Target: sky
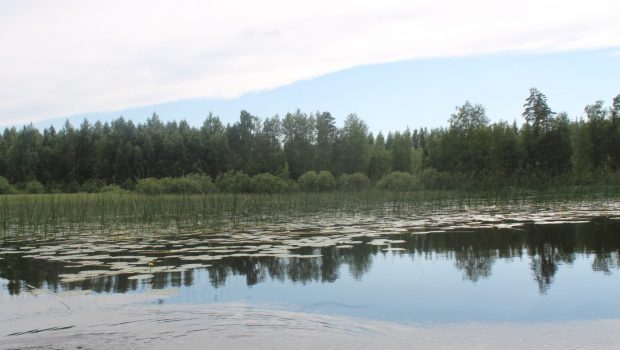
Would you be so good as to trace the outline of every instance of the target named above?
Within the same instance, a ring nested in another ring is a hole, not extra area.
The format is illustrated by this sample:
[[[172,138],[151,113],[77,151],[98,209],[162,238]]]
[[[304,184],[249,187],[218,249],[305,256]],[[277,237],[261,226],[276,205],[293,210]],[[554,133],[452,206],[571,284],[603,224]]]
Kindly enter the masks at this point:
[[[70,1],[0,0],[0,126],[31,124],[44,126],[68,119],[78,124],[82,118],[107,120],[121,115],[140,122],[156,110],[164,120],[185,119],[198,126],[209,111],[232,123],[243,109],[264,117],[300,109],[307,112],[330,111],[339,121],[354,112],[368,123],[372,131],[444,125],[455,108],[466,100],[483,104],[492,120],[518,120],[528,89],[535,86],[547,95],[552,108],[580,118],[584,106],[600,98],[608,102],[620,92],[620,26],[616,25],[620,4],[617,0],[593,0],[585,3],[553,0],[524,0],[512,2],[491,0],[327,1],[152,1],[144,0],[124,1]]]

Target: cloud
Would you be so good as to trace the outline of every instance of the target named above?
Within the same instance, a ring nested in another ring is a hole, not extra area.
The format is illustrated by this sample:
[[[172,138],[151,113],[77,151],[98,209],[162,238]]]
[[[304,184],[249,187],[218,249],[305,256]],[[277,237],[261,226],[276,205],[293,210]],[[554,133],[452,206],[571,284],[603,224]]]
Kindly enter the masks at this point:
[[[620,2],[613,0],[570,2],[555,0],[525,0],[510,3],[496,0],[464,1],[460,0],[432,1],[368,1],[358,0],[336,1],[316,0],[303,2],[286,0],[240,1],[156,1],[152,0],[54,1],[24,0],[0,3],[0,124],[38,120],[89,111],[102,111],[194,97],[232,98],[251,91],[270,89],[297,81],[360,65],[389,62],[407,59],[474,55],[506,51],[541,52],[620,46],[620,32],[615,14],[620,13]]]

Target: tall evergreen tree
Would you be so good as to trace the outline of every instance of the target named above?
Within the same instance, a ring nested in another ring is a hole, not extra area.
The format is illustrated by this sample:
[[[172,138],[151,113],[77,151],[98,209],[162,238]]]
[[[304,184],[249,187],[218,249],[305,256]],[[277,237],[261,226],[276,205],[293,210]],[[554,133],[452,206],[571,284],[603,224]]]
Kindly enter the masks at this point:
[[[548,107],[546,96],[537,89],[532,87],[530,90],[530,95],[528,96],[524,105],[524,111],[522,115],[526,121],[526,123],[532,127],[532,130],[535,137],[540,134],[548,131],[552,122],[553,115],[556,114]]]

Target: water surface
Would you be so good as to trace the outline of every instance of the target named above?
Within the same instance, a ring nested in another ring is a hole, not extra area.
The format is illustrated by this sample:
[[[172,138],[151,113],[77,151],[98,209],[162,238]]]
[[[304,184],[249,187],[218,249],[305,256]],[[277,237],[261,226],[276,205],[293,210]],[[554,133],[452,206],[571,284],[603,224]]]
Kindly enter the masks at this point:
[[[370,322],[386,322],[403,333],[420,331],[401,327],[470,327],[475,323],[490,327],[508,324],[526,328],[536,324],[558,325],[560,334],[566,326],[582,322],[586,328],[606,320],[612,323],[620,319],[620,214],[616,203],[605,203],[594,206],[581,203],[571,207],[535,206],[520,210],[501,211],[493,207],[460,210],[440,210],[407,217],[379,217],[368,215],[318,216],[295,222],[209,232],[191,231],[167,235],[120,233],[113,235],[90,233],[42,238],[6,239],[0,250],[0,305],[5,310],[0,321],[10,333],[0,335],[13,339],[25,339],[39,333],[60,336],[72,330],[58,320],[58,311],[48,311],[51,305],[78,318],[82,298],[89,298],[103,315],[109,312],[108,299],[124,296],[126,301],[111,309],[128,311],[122,319],[141,318],[154,312],[186,314],[173,319],[185,330],[193,311],[222,313],[206,317],[213,322],[228,312],[235,315],[241,310],[253,310],[246,320],[217,326],[229,332],[248,322],[261,324],[260,314],[279,321],[285,315],[300,317],[301,329],[320,324],[322,317],[332,317],[329,322],[352,324]],[[27,321],[35,315],[53,318],[48,323],[57,326],[33,328]],[[372,337],[371,332],[362,328],[361,333]],[[345,327],[344,333],[355,332]]]

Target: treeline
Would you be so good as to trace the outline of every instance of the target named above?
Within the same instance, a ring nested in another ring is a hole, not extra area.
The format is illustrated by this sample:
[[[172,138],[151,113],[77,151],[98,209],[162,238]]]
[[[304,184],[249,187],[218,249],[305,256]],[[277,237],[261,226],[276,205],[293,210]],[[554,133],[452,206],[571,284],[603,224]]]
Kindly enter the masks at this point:
[[[357,115],[349,115],[341,128],[337,127],[333,116],[327,112],[305,113],[299,112],[262,119],[243,110],[237,122],[226,125],[210,113],[200,128],[190,126],[186,121],[163,123],[155,113],[144,123],[135,124],[121,117],[109,123],[84,121],[77,129],[68,122],[58,131],[52,126],[41,131],[31,126],[5,129],[0,139],[0,192],[20,191],[29,192],[92,192],[117,189],[166,192],[189,186],[203,191],[261,192],[332,189],[338,187],[363,188],[373,185],[389,189],[409,190],[422,188],[441,189],[495,189],[508,186],[531,187],[553,183],[580,184],[615,181],[620,173],[620,95],[615,97],[610,108],[600,100],[584,108],[585,117],[572,122],[566,113],[555,113],[548,105],[544,94],[532,87],[524,105],[522,124],[501,122],[491,124],[483,106],[466,102],[450,116],[449,127],[432,129],[422,128],[374,135]],[[344,185],[353,180],[357,185]]]

